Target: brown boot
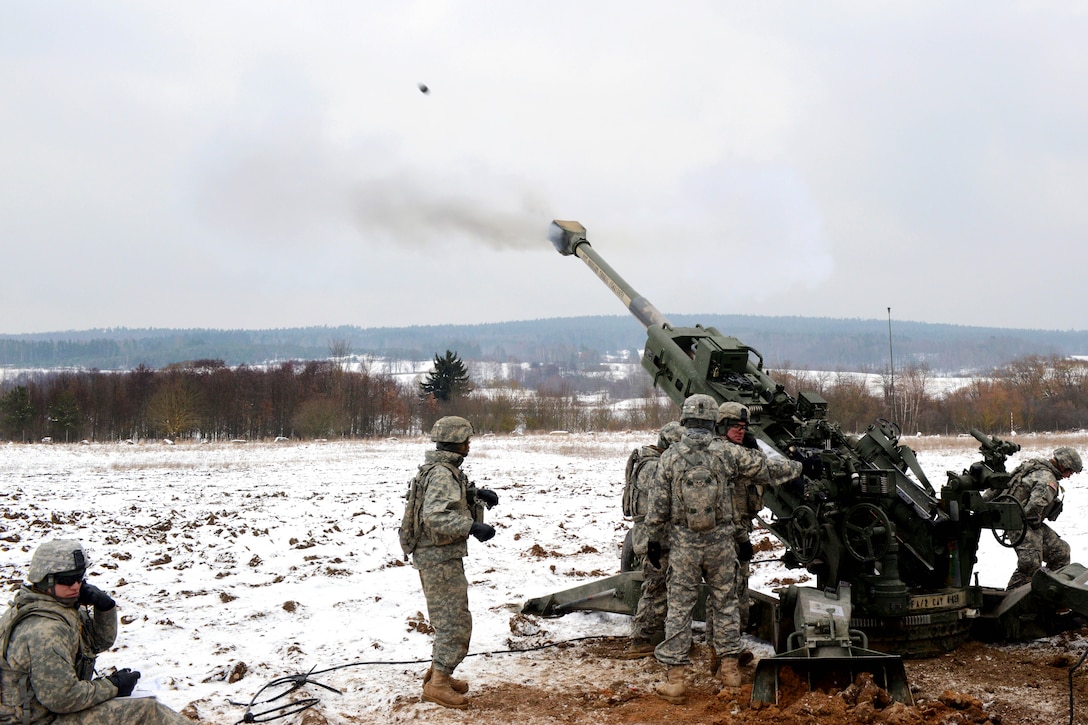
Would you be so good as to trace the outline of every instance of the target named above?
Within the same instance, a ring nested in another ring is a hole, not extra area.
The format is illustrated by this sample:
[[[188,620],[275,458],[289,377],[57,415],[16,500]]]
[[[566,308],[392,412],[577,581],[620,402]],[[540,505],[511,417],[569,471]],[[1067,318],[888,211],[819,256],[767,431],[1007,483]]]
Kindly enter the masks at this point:
[[[718,677],[718,670],[721,660],[716,651],[711,647],[710,649],[709,666],[711,677]]]
[[[631,640],[628,646],[620,656],[623,659],[634,659],[648,657],[654,655],[654,646],[649,640],[636,638]]]
[[[468,692],[469,686],[465,680],[455,678],[451,675],[449,679],[450,686],[455,692],[463,694]],[[423,681],[424,687],[429,682],[432,676],[433,666],[425,673]]]
[[[668,667],[666,682],[657,684],[655,688],[656,693],[663,699],[673,704],[681,704],[686,700],[688,667],[684,666]]]
[[[461,694],[454,691],[451,686],[450,675],[432,667],[430,679],[424,684],[422,698],[423,702],[432,702],[450,708],[462,709],[468,707],[468,701]]]
[[[736,655],[728,655],[722,657],[718,673],[723,688],[736,688],[741,686],[742,680],[738,665],[738,660]]]

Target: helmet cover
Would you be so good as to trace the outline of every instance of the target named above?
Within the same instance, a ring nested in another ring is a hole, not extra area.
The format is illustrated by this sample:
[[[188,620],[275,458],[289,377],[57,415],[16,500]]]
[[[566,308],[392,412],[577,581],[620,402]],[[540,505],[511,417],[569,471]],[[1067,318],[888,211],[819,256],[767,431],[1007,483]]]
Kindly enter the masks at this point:
[[[446,416],[437,420],[433,425],[430,436],[432,441],[439,443],[461,444],[467,442],[474,433],[472,426],[465,418],[457,416]]]
[[[737,402],[728,401],[721,404],[718,409],[717,416],[717,422],[722,422],[727,420],[736,421],[740,421],[746,423],[750,422],[750,412],[748,408],[742,404]]]
[[[1082,458],[1075,448],[1064,446],[1054,449],[1053,457],[1060,467],[1074,473],[1080,473],[1083,469]]]
[[[681,424],[686,425],[685,421],[703,421],[708,424],[706,427],[712,427],[717,418],[717,403],[711,396],[704,394],[694,394],[686,399],[683,404],[681,414]]]
[[[81,543],[75,540],[53,540],[42,543],[33,554],[27,577],[32,584],[38,584],[45,581],[50,575],[82,575],[89,563]]]

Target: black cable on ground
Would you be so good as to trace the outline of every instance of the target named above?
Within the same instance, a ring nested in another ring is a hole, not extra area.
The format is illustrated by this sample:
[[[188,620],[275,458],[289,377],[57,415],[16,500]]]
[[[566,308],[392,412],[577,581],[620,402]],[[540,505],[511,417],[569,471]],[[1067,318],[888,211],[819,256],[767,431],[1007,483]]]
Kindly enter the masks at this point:
[[[317,704],[320,700],[314,697],[297,700],[259,712],[253,713],[254,706],[269,704],[276,701],[309,684],[340,694],[341,691],[312,679],[312,676],[360,666],[399,665],[423,664],[432,661],[428,658],[420,660],[390,661],[360,661],[339,665],[321,670],[312,669],[308,672],[277,678],[269,682],[257,691],[247,704],[228,700],[229,704],[236,706],[246,706],[246,711],[242,719],[234,724],[268,722],[301,712]],[[622,637],[596,635],[577,638],[516,649],[498,650],[484,652],[468,653],[466,657],[490,655],[512,654],[542,650],[588,640],[622,639]],[[290,685],[286,689],[275,695],[263,700],[258,699],[262,693],[273,688]]]
[[[1069,687],[1069,725],[1074,725],[1074,699],[1073,676],[1075,670],[1082,665],[1088,656],[1088,649],[1086,649],[1077,662],[1070,668],[1068,673]]]

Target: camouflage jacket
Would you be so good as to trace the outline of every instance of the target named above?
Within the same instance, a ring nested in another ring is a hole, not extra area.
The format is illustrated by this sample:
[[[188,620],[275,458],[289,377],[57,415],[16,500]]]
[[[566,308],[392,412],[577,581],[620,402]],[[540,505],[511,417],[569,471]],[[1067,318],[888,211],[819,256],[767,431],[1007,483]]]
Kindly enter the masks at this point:
[[[764,457],[766,464],[764,471],[759,475],[748,479],[747,485],[736,485],[734,491],[734,506],[738,528],[743,527],[746,532],[750,533],[753,519],[763,507],[762,498],[765,487],[781,485],[802,475],[802,463],[776,455],[769,456],[757,447],[740,446],[726,439],[722,439],[726,446],[738,447]]]
[[[645,520],[649,541],[662,541],[667,530],[686,527],[687,523],[680,491],[681,477],[694,461],[699,461],[713,472],[721,484],[717,499],[717,523],[713,536],[732,535],[742,540],[747,534],[747,528],[736,520],[735,497],[736,487],[745,488],[749,481],[756,481],[767,474],[767,458],[761,452],[726,443],[709,431],[695,428],[687,431],[679,442],[673,445],[664,453],[659,461]]]
[[[23,702],[25,697],[29,699],[30,721],[33,725],[51,722],[56,714],[79,712],[116,697],[117,689],[110,681],[102,678],[92,680],[95,655],[111,648],[117,637],[118,608],[114,607],[105,612],[95,609],[93,616],[79,607],[65,606],[53,597],[24,585],[17,592],[5,620],[11,615],[18,618],[8,640],[1,684],[4,705]]]
[[[449,464],[445,465],[432,465],[422,478],[423,502],[420,511],[420,539],[413,556],[413,565],[417,568],[429,567],[450,559],[468,556],[467,540],[472,523],[480,516],[474,501],[474,488],[460,468],[464,456],[449,451],[433,450],[426,453],[425,464]],[[455,475],[450,466],[457,470]]]
[[[1052,504],[1060,492],[1060,473],[1054,465],[1045,459],[1029,459],[1013,471],[1008,491],[1023,505],[1025,514],[1029,520],[1040,522],[1045,519],[1050,510]]]

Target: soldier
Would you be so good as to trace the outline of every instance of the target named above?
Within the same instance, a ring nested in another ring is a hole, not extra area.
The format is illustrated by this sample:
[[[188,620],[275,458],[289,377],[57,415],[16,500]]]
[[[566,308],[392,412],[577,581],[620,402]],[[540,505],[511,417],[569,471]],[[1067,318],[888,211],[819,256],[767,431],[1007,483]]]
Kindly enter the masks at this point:
[[[747,485],[734,487],[734,505],[738,530],[737,542],[738,570],[737,582],[739,625],[742,632],[747,624],[749,605],[747,588],[750,571],[750,562],[754,555],[754,551],[751,539],[752,520],[762,507],[762,482],[751,481]],[[753,434],[748,431],[750,412],[746,406],[736,402],[726,402],[719,405],[717,417],[717,433],[731,443],[753,450],[758,450],[758,445]]]
[[[644,522],[648,498],[656,473],[661,454],[682,437],[683,427],[677,422],[673,421],[660,428],[657,444],[642,447],[633,452],[628,462],[624,501],[624,514],[633,518],[632,541],[634,552],[642,557],[643,579],[640,598],[632,622],[631,641],[625,653],[626,658],[648,657],[654,653],[654,645],[663,639],[667,600],[665,574],[667,570],[669,545],[666,538],[660,541],[661,553],[658,566],[651,565],[646,558],[647,533]]]
[[[498,504],[498,495],[487,489],[477,489],[459,468],[470,449],[470,439],[474,432],[468,420],[457,416],[446,416],[435,422],[430,435],[437,449],[428,452],[415,480],[420,496],[420,509],[413,513],[419,537],[412,554],[412,565],[418,570],[428,609],[428,618],[434,630],[431,666],[424,676],[422,700],[451,708],[466,708],[469,701],[463,696],[468,690],[468,683],[451,675],[467,654],[471,637],[472,621],[468,605],[468,583],[464,572],[463,559],[468,554],[467,541],[469,535],[484,543],[495,535],[495,528],[483,522],[483,506],[490,508]]]
[[[1008,590],[1030,583],[1034,573],[1040,569],[1044,561],[1049,569],[1056,570],[1070,564],[1070,547],[1044,521],[1057,519],[1062,506],[1060,481],[1083,470],[1081,457],[1074,448],[1063,446],[1055,449],[1050,460],[1038,458],[1025,461],[1012,473],[1008,490],[1022,505],[1029,524],[1023,539],[1015,548],[1018,560],[1017,567],[1007,585]]]
[[[117,725],[190,725],[190,721],[152,698],[129,698],[141,674],[126,668],[102,678],[93,678],[96,655],[109,649],[116,640],[118,621],[116,602],[104,591],[84,580],[89,561],[80,542],[73,540],[52,540],[39,545],[32,557],[27,578],[0,622],[0,713],[23,725]]]
[[[708,585],[707,618],[713,629],[712,649],[721,662],[719,673],[723,687],[738,687],[742,682],[736,659],[741,649],[736,596],[737,561],[732,488],[766,473],[766,458],[758,452],[726,444],[712,432],[717,418],[717,403],[709,395],[695,394],[683,403],[680,423],[687,429],[679,441],[664,453],[659,463],[645,521],[648,533],[647,558],[652,565],[660,567],[662,543],[667,532],[671,550],[667,579],[667,612],[664,641],[655,648],[655,657],[668,668],[666,681],[655,688],[660,697],[672,703],[684,702],[690,663],[692,610],[697,602],[697,588],[704,579]]]
[[[779,456],[767,457],[766,473],[758,478],[734,487],[734,503],[737,529],[738,576],[737,581],[738,615],[740,632],[744,632],[747,626],[750,606],[748,586],[751,563],[754,553],[751,537],[754,518],[762,508],[762,498],[764,487],[772,485],[779,485],[800,476],[802,472],[802,464]],[[718,408],[716,431],[727,443],[764,454],[760,449],[755,436],[748,430],[751,418],[749,407],[737,402],[724,402]],[[749,665],[753,661],[752,653],[744,648],[739,654],[738,661],[741,666]],[[715,671],[719,665],[712,651],[711,670]]]

